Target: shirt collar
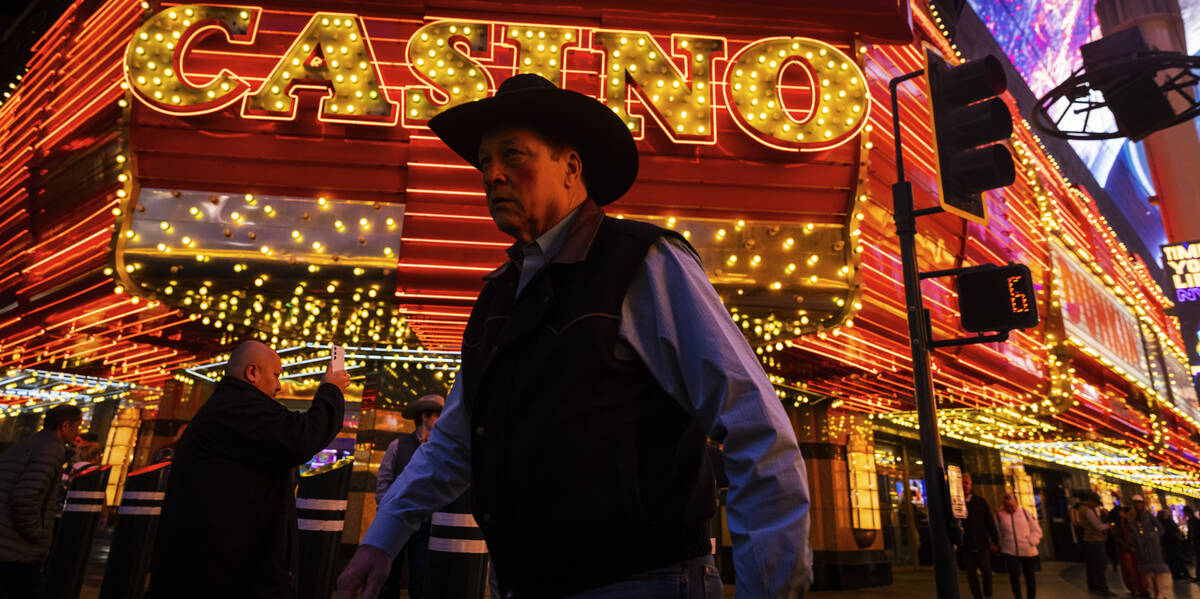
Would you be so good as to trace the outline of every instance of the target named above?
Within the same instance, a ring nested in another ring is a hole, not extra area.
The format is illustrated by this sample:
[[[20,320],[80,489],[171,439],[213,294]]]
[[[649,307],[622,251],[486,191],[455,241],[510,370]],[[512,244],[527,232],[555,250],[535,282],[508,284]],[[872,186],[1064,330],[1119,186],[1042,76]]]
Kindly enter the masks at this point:
[[[518,242],[509,247],[506,251],[510,259],[517,261],[534,251],[539,251],[548,260],[553,259],[561,248],[572,225],[584,204],[581,204],[531,243],[522,245]]]
[[[534,241],[545,257],[547,263],[576,263],[585,259],[604,216],[604,211],[589,198],[554,226]],[[522,262],[525,254],[524,249],[519,243],[515,243],[506,250],[510,260],[482,278],[486,280],[494,279],[511,267]]]

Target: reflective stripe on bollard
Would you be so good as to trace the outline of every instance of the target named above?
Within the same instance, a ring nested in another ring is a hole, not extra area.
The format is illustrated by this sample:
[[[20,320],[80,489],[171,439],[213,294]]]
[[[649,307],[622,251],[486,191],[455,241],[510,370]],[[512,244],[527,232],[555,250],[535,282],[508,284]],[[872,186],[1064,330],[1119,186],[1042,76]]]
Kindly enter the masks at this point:
[[[300,599],[327,599],[332,595],[335,579],[334,564],[345,524],[345,516],[352,472],[353,458],[344,458],[333,463],[301,473],[296,497],[297,521],[299,532],[299,570],[296,574]]]
[[[441,510],[433,514],[431,524],[428,563],[423,594],[425,599],[482,599],[487,588],[488,559],[486,541],[471,512],[469,491]]]
[[[46,588],[44,598],[49,599],[76,599],[81,592],[87,561],[104,506],[106,488],[111,466],[93,466],[80,472],[71,481],[62,515],[46,567]]]
[[[146,582],[160,515],[165,498],[165,490],[168,478],[170,462],[163,462],[132,472],[127,477],[99,596],[100,599],[141,599],[145,592]]]

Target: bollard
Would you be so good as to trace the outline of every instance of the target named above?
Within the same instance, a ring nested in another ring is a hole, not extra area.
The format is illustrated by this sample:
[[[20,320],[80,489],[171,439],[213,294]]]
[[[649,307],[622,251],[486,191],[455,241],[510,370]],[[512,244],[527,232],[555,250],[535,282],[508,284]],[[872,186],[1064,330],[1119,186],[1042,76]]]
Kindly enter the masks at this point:
[[[82,471],[71,481],[62,515],[52,546],[46,569],[44,598],[49,599],[76,599],[81,592],[86,567],[96,530],[99,524],[105,504],[105,493],[111,466],[93,466]]]
[[[127,477],[121,500],[106,568],[99,595],[99,599],[141,599],[145,593],[147,577],[160,515],[164,500],[170,462],[163,462],[130,473]]]
[[[432,516],[427,570],[423,594],[425,599],[483,599],[487,588],[488,561],[487,547],[482,534],[471,512],[471,503],[468,490],[460,497]]]
[[[335,579],[334,572],[335,560],[343,532],[352,471],[353,458],[344,458],[335,462],[301,473],[296,500],[299,534],[299,570],[297,574],[300,599],[327,599],[332,595]]]

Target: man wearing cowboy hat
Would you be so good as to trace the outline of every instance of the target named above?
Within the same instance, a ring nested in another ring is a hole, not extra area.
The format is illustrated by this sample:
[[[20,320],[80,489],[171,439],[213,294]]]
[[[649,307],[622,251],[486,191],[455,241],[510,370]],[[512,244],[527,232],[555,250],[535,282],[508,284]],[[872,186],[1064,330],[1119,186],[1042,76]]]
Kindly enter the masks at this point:
[[[1082,531],[1082,544],[1088,589],[1091,594],[1107,597],[1116,596],[1108,588],[1106,571],[1107,565],[1106,544],[1109,524],[1103,521],[1099,513],[1101,498],[1094,490],[1086,489],[1079,494],[1081,501],[1078,507],[1078,518]]]
[[[802,596],[811,579],[811,550],[808,544],[808,492],[804,466],[790,423],[756,356],[730,318],[689,244],[674,232],[643,223],[606,217],[600,207],[618,199],[633,185],[638,169],[637,147],[624,122],[600,102],[528,74],[508,78],[493,97],[453,107],[433,118],[428,125],[450,148],[482,172],[488,207],[497,227],[515,239],[507,262],[488,275],[464,333],[461,367],[438,426],[385,497],[359,549],[339,579],[339,597],[374,597],[397,550],[428,516],[471,486],[474,514],[483,532],[505,598],[721,597],[721,586],[712,561],[707,521],[714,511],[714,476],[705,451],[706,436],[724,445],[729,482],[728,521],[734,540],[738,598]]]
[[[427,440],[444,406],[444,397],[431,393],[407,404],[401,411],[402,418],[415,421],[416,427],[412,433],[401,435],[388,444],[378,471],[375,497],[378,504],[382,503],[383,497],[396,478],[405,468],[420,445]],[[421,599],[431,523],[427,519],[396,555],[393,563],[391,572],[380,593],[384,599],[391,599],[399,596],[399,582],[402,562],[407,558],[409,565],[409,598]]]

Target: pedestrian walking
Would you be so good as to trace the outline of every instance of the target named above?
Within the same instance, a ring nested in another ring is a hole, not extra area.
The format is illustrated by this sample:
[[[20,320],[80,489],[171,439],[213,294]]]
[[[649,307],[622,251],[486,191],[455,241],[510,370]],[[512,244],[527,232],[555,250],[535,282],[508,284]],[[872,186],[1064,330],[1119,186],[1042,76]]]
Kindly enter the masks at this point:
[[[386,495],[361,545],[339,580],[339,597],[374,597],[396,552],[428,516],[470,486],[475,515],[485,537],[501,589],[510,597],[646,597],[655,586],[690,583],[697,597],[720,597],[723,591],[712,560],[708,521],[715,508],[714,475],[705,450],[706,436],[724,447],[730,482],[728,512],[739,595],[747,597],[795,597],[811,581],[811,551],[808,541],[809,498],[804,466],[791,425],[757,357],[722,304],[690,244],[678,233],[633,220],[607,217],[601,207],[622,197],[637,177],[638,151],[627,126],[613,111],[589,96],[561,89],[537,75],[521,73],[502,82],[495,96],[451,108],[435,116],[428,125],[451,149],[482,172],[487,205],[497,228],[514,238],[507,262],[488,275],[465,329],[461,367],[436,428]]]
[[[1189,580],[1191,577],[1187,569],[1184,557],[1184,536],[1169,509],[1160,509],[1156,516],[1163,531],[1160,541],[1164,558],[1168,566],[1173,580]]]
[[[1195,576],[1192,581],[1200,582],[1200,520],[1192,506],[1188,505],[1183,508],[1186,519],[1187,527],[1187,541],[1191,548],[1194,556],[1195,562],[1194,568]]]
[[[375,498],[378,506],[381,502],[386,492],[411,460],[416,451],[428,438],[444,407],[444,398],[439,395],[425,395],[405,406],[401,413],[403,417],[416,423],[414,431],[398,437],[387,445],[377,476]],[[400,595],[400,582],[403,564],[407,561],[409,569],[409,581],[408,590],[410,599],[421,599],[428,555],[428,544],[432,521],[426,520],[396,555],[391,568],[391,572],[380,593],[382,599],[397,599]]]
[[[995,520],[986,499],[974,494],[971,474],[967,472],[962,472],[962,484],[967,506],[967,517],[963,524],[963,562],[967,571],[968,585],[974,599],[992,598],[993,584],[991,554],[998,549],[999,538]]]
[[[919,570],[920,564],[920,537],[917,522],[918,511],[915,505],[915,491],[910,488],[905,491],[902,502],[902,514],[905,525],[905,530],[908,536],[908,543],[912,569],[914,571]]]
[[[1100,498],[1094,491],[1088,490],[1081,493],[1081,502],[1079,503],[1077,520],[1082,530],[1082,545],[1086,568],[1088,589],[1091,594],[1106,597],[1116,596],[1108,588],[1106,571],[1107,563],[1105,546],[1107,538],[1109,525],[1102,520],[1099,512]]]
[[[274,350],[257,341],[245,341],[232,350],[224,376],[178,442],[173,458],[156,541],[149,594],[152,599],[206,599],[220,597],[293,598],[297,595],[298,531],[295,496],[295,469],[327,446],[342,427],[344,410],[343,392],[350,380],[345,370],[327,370],[307,412],[294,412],[273,400],[280,390],[281,360]]]
[[[1024,508],[1018,506],[1015,497],[1012,493],[1006,493],[1003,498],[1002,509],[996,514],[996,526],[998,531],[1000,552],[1004,559],[1009,575],[1011,588],[1016,599],[1022,599],[1020,580],[1023,573],[1025,580],[1025,586],[1028,599],[1036,599],[1036,583],[1035,574],[1038,567],[1038,545],[1043,535],[1037,517]]]
[[[1106,515],[1105,520],[1109,525],[1108,533],[1116,548],[1119,572],[1126,587],[1133,596],[1148,596],[1145,586],[1144,578],[1138,568],[1136,554],[1128,521],[1129,508],[1125,506],[1118,506]]]
[[[1168,586],[1167,577],[1169,570],[1164,558],[1160,539],[1164,531],[1158,519],[1147,509],[1144,499],[1141,495],[1134,495],[1131,499],[1133,507],[1128,519],[1135,551],[1137,555],[1139,569],[1144,578],[1147,591],[1153,599],[1163,599],[1165,590]]]
[[[52,543],[61,477],[67,457],[67,445],[76,442],[82,421],[82,411],[77,406],[61,405],[50,409],[45,414],[41,431],[12,445],[0,455],[0,599],[33,599],[41,587],[41,573]]]

